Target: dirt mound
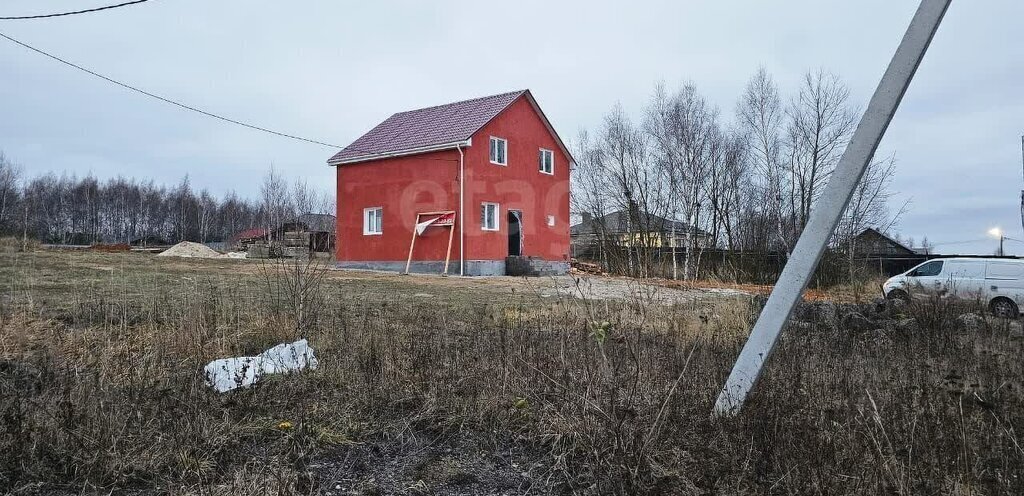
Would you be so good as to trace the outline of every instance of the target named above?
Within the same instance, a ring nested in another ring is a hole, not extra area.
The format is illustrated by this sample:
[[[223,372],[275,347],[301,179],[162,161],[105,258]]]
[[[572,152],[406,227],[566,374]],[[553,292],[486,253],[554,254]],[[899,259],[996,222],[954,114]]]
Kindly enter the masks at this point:
[[[175,245],[168,249],[158,254],[157,256],[167,256],[189,258],[215,258],[220,257],[220,253],[202,244],[185,241]]]

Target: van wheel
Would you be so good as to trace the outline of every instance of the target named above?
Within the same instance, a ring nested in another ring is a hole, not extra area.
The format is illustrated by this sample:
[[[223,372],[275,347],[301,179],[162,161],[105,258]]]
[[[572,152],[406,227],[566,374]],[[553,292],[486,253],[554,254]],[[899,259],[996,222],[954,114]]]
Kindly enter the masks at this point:
[[[909,302],[910,298],[908,293],[902,290],[898,289],[894,289],[886,295],[886,299],[891,300],[899,300],[905,302]]]
[[[1015,319],[1019,317],[1019,311],[1017,306],[1011,299],[1001,297],[993,300],[990,304],[991,312],[996,316],[1002,318],[1008,318]]]

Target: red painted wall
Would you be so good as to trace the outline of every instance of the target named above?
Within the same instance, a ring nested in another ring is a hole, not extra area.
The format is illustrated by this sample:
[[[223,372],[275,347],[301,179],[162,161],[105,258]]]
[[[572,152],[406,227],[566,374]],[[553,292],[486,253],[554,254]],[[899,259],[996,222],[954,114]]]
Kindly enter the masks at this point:
[[[526,98],[522,96],[472,137],[473,146],[466,152],[467,174],[465,203],[467,222],[466,239],[467,260],[503,260],[508,254],[508,233],[507,212],[511,209],[522,211],[523,255],[534,256],[547,260],[568,260],[570,239],[569,232],[569,172],[568,159]],[[495,202],[500,204],[501,211],[499,231],[482,231],[480,213],[482,202]],[[507,139],[507,167],[489,163],[489,140],[491,136]],[[541,148],[554,151],[554,176],[539,172],[539,152]],[[555,215],[555,225],[548,227],[546,220],[547,215]]]
[[[465,149],[465,236],[466,260],[503,260],[508,254],[508,233],[507,212],[511,209],[522,211],[523,254],[553,261],[569,260],[569,161],[527,99],[521,97],[471,138],[473,145]],[[337,170],[337,261],[403,261],[407,258],[416,213],[435,210],[458,210],[459,196],[458,173],[458,150],[443,151],[339,166]],[[443,260],[448,239],[448,228],[431,227],[417,241],[412,260]],[[384,207],[383,235],[363,235],[363,208]],[[482,202],[499,202],[501,211],[499,231],[482,231],[480,210]],[[508,140],[507,166],[492,165],[489,160],[489,136],[499,137]],[[539,152],[541,148],[554,151],[554,176],[539,172]],[[459,258],[459,232],[456,224],[451,259],[456,265]],[[555,226],[547,226],[547,215],[555,215]]]
[[[337,170],[337,239],[336,256],[339,261],[406,261],[417,213],[458,209],[458,151],[450,150],[339,166]],[[430,227],[416,241],[413,260],[444,260],[448,242],[449,228]],[[383,207],[382,235],[363,235],[364,207]],[[457,262],[459,256],[458,235],[456,230],[451,258]]]

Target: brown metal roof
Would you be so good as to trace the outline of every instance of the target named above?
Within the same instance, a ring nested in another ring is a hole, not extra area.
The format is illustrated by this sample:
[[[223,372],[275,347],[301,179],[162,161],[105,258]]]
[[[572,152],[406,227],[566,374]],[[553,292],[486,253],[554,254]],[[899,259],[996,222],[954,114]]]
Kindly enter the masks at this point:
[[[511,92],[394,114],[330,158],[327,163],[334,165],[375,159],[429,149],[467,140],[522,95],[527,94],[528,90]]]

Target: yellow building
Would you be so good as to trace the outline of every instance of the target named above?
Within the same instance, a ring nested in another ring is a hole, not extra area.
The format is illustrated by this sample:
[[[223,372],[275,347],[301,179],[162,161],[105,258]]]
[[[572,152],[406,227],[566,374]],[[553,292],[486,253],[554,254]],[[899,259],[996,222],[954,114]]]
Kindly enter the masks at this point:
[[[574,257],[587,252],[601,245],[610,246],[665,249],[675,247],[686,248],[688,236],[694,248],[707,248],[712,238],[708,233],[698,228],[692,228],[684,222],[670,220],[653,214],[641,212],[631,215],[624,209],[598,217],[584,213],[582,222],[572,226],[570,230]]]

